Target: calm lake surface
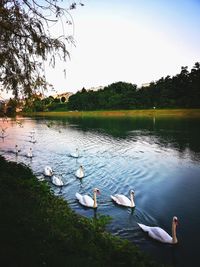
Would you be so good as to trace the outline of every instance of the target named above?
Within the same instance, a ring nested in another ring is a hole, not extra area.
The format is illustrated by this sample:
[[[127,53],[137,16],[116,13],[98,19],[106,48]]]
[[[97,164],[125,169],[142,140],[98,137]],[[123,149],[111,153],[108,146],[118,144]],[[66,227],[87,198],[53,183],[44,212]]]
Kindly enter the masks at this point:
[[[148,118],[126,119],[93,119],[45,118],[39,119],[19,118],[18,120],[0,121],[0,126],[6,129],[6,138],[0,138],[0,147],[1,155],[10,160],[24,163],[32,169],[39,179],[44,178],[43,173],[45,165],[50,165],[56,175],[62,175],[65,186],[61,189],[51,184],[55,194],[63,196],[74,211],[86,217],[91,217],[95,215],[93,209],[82,208],[75,198],[75,192],[92,195],[93,188],[98,187],[102,194],[97,198],[98,204],[97,214],[110,215],[113,219],[106,229],[115,235],[128,239],[150,255],[159,262],[170,264],[174,266],[199,266],[200,262],[199,250],[200,230],[200,119],[164,119]],[[136,223],[141,223],[152,226],[161,226],[171,235],[171,222],[174,215],[179,218],[179,225],[177,229],[178,245],[173,246],[160,243],[148,238]],[[130,188],[135,191],[135,200],[136,208],[133,210],[115,205],[110,198],[110,194],[121,193],[129,197]],[[83,164],[86,176],[81,181],[74,176],[74,172]],[[75,151],[77,147],[80,152],[80,156],[77,160],[69,155]],[[34,158],[30,159],[25,156],[31,146]],[[35,130],[36,143],[31,143],[31,130]],[[14,152],[16,143],[21,150],[17,157]]]

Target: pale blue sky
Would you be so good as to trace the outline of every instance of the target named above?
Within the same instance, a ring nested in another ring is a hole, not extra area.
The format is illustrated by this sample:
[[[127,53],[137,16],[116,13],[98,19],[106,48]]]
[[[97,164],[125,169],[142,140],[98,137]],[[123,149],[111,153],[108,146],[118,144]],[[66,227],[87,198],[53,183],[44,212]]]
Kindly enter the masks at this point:
[[[54,71],[46,70],[48,80],[52,83],[57,91],[68,91],[75,92],[83,87],[88,88],[102,85],[103,86],[119,81],[130,82],[138,85],[157,80],[163,76],[170,75],[175,75],[180,72],[181,66],[187,66],[191,68],[195,62],[200,61],[200,0],[91,0],[82,1],[86,6],[77,8],[71,12],[75,23],[74,36],[76,43],[76,47],[70,46],[71,60],[66,64],[67,71],[66,80],[63,75],[63,65],[59,63]]]

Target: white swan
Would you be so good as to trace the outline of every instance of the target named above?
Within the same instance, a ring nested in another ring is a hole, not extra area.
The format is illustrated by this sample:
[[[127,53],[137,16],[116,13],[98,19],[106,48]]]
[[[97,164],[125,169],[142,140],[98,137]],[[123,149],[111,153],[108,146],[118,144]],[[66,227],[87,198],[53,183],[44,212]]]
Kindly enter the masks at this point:
[[[76,193],[76,197],[80,203],[81,204],[87,207],[93,208],[97,208],[97,200],[96,195],[99,194],[100,194],[100,190],[98,188],[94,188],[93,191],[94,195],[94,199],[93,200],[90,196],[86,195],[81,195],[78,193]]]
[[[75,173],[76,177],[80,179],[82,179],[84,176],[84,170],[82,164],[77,171]]]
[[[118,205],[120,205],[133,208],[134,206],[135,208],[134,197],[134,191],[132,190],[130,190],[130,199],[128,199],[125,195],[119,194],[115,194],[113,197],[112,195],[110,196],[114,202],[115,201]]]
[[[76,152],[70,154],[72,157],[77,158],[79,157],[79,152],[78,148],[76,148]]]
[[[53,171],[51,167],[49,166],[45,166],[44,171],[44,175],[47,176],[51,177],[53,175]]]
[[[18,155],[18,153],[22,150],[18,149],[18,145],[15,145],[15,154]]]
[[[34,157],[33,156],[32,149],[31,147],[30,149],[27,153],[27,157],[30,158]]]
[[[61,178],[54,175],[53,175],[51,179],[52,183],[57,186],[63,186],[64,184]]]
[[[33,143],[36,143],[36,141],[35,137],[31,137],[31,141],[29,142]]]
[[[171,236],[165,231],[162,228],[158,227],[152,227],[141,224],[138,223],[138,224],[142,229],[143,231],[147,232],[150,237],[164,243],[174,244],[178,243],[178,241],[176,235],[176,228],[178,224],[178,218],[175,216],[174,215],[172,222],[172,236]]]
[[[32,137],[35,133],[35,129],[32,129],[30,132],[30,133]]]

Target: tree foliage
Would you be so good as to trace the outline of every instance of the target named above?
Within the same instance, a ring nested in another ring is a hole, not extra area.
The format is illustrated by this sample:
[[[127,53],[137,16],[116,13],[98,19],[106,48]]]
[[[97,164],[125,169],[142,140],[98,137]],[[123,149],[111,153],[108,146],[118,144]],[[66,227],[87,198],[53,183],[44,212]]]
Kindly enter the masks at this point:
[[[67,25],[73,27],[73,20],[68,10],[76,8],[76,3],[72,3],[67,9],[61,7],[62,0],[1,0],[0,3],[0,87],[1,90],[11,90],[16,98],[21,94],[24,95],[29,96],[40,87],[46,87],[47,84],[45,79],[44,62],[48,61],[51,66],[55,67],[55,62],[57,55],[60,59],[65,61],[69,54],[67,50],[67,44],[73,42],[73,37],[64,33],[60,36],[54,37],[51,32],[51,27],[60,21],[63,26],[63,30]]]
[[[84,90],[73,95],[69,99],[68,108],[72,110],[91,110],[114,109],[132,109],[151,108],[155,107],[160,108],[174,108],[178,107],[183,108],[200,108],[200,63],[197,62],[189,73],[188,67],[182,67],[180,73],[173,77],[167,76],[151,83],[148,87],[142,87],[137,89],[136,85],[124,82],[120,82],[114,83],[97,92]]]

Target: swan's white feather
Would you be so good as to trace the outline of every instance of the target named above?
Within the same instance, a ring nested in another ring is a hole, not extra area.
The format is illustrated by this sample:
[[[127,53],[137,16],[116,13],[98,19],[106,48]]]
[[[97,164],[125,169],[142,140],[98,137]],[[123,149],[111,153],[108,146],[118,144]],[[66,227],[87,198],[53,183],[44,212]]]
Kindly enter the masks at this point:
[[[164,243],[168,243],[172,244],[172,237],[165,231],[161,228],[159,227],[153,227],[147,226],[143,224],[139,224],[138,222],[138,224],[143,231],[147,232],[150,237]]]
[[[81,195],[78,193],[76,193],[76,197],[81,204],[88,207],[93,207],[94,205],[94,201],[90,196],[86,195]]]
[[[53,174],[52,168],[49,166],[45,166],[44,171],[45,176],[52,176]]]
[[[31,148],[27,153],[27,157],[30,158],[32,158],[33,157],[32,150]]]
[[[131,206],[131,201],[125,196],[121,194],[117,194],[113,196],[111,194],[111,197],[117,204],[129,207]]]
[[[71,157],[78,158],[79,156],[79,151],[77,147],[76,152],[73,152],[69,155],[71,155]]]
[[[57,177],[58,176],[53,175],[51,180],[54,185],[59,186],[63,186],[64,184],[61,178]]]
[[[78,153],[71,153],[71,155],[70,153],[71,157],[78,158],[79,157]]]
[[[84,177],[84,173],[82,168],[80,167],[76,172],[75,174],[77,176],[75,177],[82,178]]]

